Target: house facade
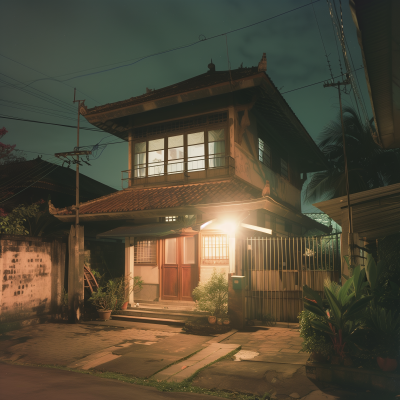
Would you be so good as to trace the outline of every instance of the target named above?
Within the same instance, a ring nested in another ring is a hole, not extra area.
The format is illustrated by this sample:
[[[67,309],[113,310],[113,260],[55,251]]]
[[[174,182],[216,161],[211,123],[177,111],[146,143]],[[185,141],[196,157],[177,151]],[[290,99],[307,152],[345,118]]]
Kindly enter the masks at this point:
[[[301,189],[307,173],[325,169],[325,158],[266,73],[266,57],[265,52],[258,66],[227,71],[216,71],[215,65],[211,62],[206,73],[168,87],[156,90],[147,90],[146,94],[126,100],[89,109],[84,106],[79,111],[91,124],[126,141],[128,148],[128,169],[122,172],[123,190],[79,205],[82,225],[114,221],[116,228],[98,233],[98,237],[123,239],[125,243],[125,273],[142,277],[145,286],[137,297],[141,300],[167,300],[190,301],[192,291],[199,282],[207,281],[214,269],[227,273],[242,274],[239,242],[246,237],[303,236],[309,229],[327,231],[326,227],[301,214]],[[73,222],[75,211],[73,207],[52,211],[60,220]]]

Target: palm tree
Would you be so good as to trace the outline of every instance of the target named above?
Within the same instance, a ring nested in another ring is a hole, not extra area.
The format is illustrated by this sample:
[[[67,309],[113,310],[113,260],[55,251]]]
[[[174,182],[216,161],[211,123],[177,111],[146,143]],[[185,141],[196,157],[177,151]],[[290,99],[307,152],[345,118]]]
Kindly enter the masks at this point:
[[[361,121],[353,107],[345,106],[343,110],[345,130],[346,150],[347,156],[350,194],[362,191],[400,182],[400,150],[383,150],[376,144],[372,138],[369,125]],[[318,139],[318,146],[327,159],[329,166],[327,170],[318,172],[312,175],[311,179],[306,188],[305,195],[305,200],[310,203],[334,198],[346,195],[346,183],[340,113],[337,121],[331,121],[324,129]],[[369,122],[373,127],[373,118]]]

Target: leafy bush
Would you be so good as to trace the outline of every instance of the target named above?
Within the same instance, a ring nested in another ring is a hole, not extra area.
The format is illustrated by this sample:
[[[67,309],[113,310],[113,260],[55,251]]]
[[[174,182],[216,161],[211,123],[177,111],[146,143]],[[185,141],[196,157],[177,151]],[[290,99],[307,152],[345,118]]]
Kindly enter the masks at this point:
[[[298,316],[300,329],[300,337],[303,337],[302,350],[303,352],[312,353],[318,353],[325,357],[330,357],[333,353],[333,345],[331,340],[328,335],[316,329],[312,326],[311,321],[320,320],[316,315],[304,309]]]
[[[224,273],[217,273],[215,269],[214,270],[212,276],[207,282],[198,285],[193,291],[192,295],[194,300],[196,301],[197,307],[200,311],[204,311],[208,312],[212,315],[219,316],[227,315],[228,305],[228,282]]]

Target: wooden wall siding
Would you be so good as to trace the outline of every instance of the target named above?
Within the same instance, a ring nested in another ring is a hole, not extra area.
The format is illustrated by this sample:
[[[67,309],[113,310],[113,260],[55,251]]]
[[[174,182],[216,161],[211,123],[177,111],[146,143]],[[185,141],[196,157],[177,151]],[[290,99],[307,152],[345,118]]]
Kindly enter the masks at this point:
[[[334,235],[309,238],[298,237],[290,238],[247,238],[243,240],[239,252],[241,273],[246,277],[246,319],[260,319],[269,313],[279,322],[297,322],[298,313],[303,310],[302,289],[305,284],[323,295],[324,281],[328,278],[333,281],[338,281],[340,274],[340,235]]]

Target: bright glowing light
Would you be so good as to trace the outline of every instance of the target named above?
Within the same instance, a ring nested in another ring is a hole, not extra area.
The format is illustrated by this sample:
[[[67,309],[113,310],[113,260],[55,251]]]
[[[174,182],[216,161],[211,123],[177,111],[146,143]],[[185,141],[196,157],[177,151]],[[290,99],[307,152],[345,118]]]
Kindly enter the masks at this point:
[[[237,222],[230,220],[229,221],[225,221],[221,222],[220,227],[220,229],[227,233],[232,234],[234,234],[236,231],[238,226]]]

